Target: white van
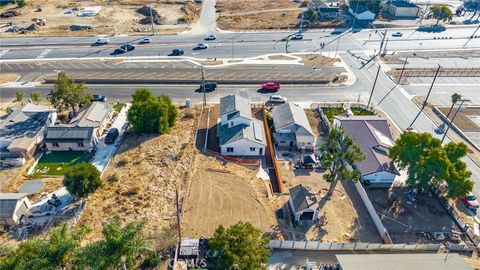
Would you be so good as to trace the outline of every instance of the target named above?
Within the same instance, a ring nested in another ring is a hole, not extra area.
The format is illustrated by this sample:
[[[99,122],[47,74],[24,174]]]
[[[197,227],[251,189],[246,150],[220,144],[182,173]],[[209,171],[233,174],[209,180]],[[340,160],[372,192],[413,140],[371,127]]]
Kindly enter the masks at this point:
[[[108,44],[110,42],[109,38],[103,37],[102,38],[98,38],[96,41],[96,44]]]

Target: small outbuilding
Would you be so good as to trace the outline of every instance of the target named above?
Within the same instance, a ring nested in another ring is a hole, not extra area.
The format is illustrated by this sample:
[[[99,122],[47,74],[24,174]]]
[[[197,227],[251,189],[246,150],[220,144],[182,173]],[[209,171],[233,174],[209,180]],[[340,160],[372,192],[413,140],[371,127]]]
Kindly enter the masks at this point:
[[[404,1],[400,1],[396,0],[398,1],[388,1],[386,4],[386,11],[391,15],[397,18],[413,18],[418,17],[420,12],[420,8],[415,4],[410,2]]]
[[[319,218],[318,201],[315,195],[302,185],[300,184],[289,189],[289,205],[294,217],[295,221],[300,222],[316,221]]]
[[[186,259],[194,259],[199,257],[199,239],[183,239],[181,242],[179,252],[179,258]]]
[[[15,226],[21,224],[26,217],[28,217],[29,211],[31,207],[31,203],[27,197],[29,193],[0,193],[0,226]]]
[[[357,20],[362,21],[374,21],[375,19],[375,13],[371,12],[368,8],[362,5],[356,5],[356,4],[349,7],[349,13],[353,15]]]

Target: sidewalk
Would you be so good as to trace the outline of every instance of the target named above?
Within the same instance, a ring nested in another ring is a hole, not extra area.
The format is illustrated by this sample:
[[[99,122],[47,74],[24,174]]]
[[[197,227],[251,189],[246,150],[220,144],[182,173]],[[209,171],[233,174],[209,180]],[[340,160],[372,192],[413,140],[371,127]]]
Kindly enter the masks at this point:
[[[97,149],[94,156],[90,162],[99,170],[102,175],[111,159],[115,153],[123,138],[126,127],[127,119],[127,112],[131,105],[132,104],[126,104],[118,114],[117,117],[111,127],[112,128],[117,128],[119,131],[119,135],[114,144],[108,145],[104,143],[104,137],[99,141],[97,145]]]

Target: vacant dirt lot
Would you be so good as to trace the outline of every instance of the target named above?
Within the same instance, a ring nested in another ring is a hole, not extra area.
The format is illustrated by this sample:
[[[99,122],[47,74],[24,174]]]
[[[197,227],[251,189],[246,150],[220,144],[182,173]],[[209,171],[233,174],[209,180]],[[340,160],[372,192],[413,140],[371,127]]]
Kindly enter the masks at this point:
[[[462,106],[463,110],[458,112],[454,120],[454,124],[463,131],[468,132],[480,132],[480,107],[463,107]],[[445,107],[436,107],[446,116],[450,108],[449,106]],[[458,107],[455,107],[449,117],[450,121],[452,119],[454,114]]]
[[[25,35],[72,35],[123,34],[138,32],[150,32],[151,28],[151,24],[141,24],[139,21],[145,16],[136,11],[149,1],[113,0],[108,1],[104,0],[77,1],[67,2],[56,0],[45,1],[43,0],[32,0],[26,2],[29,4],[20,10],[22,15],[9,18],[0,18],[0,25],[14,21],[18,28],[25,28],[31,25],[33,18],[46,19],[46,26],[39,26],[33,31],[27,31]],[[195,21],[199,17],[201,5],[196,4],[191,0],[179,0],[175,1],[161,0],[157,0],[152,3],[152,8],[157,11],[162,19],[160,25],[155,25],[156,32],[163,32],[168,33],[182,31],[188,28],[188,23]],[[80,11],[72,9],[78,8],[91,7],[97,6],[102,7],[98,15],[90,17],[76,16]],[[92,26],[96,29],[91,30],[71,31],[67,29],[70,25]],[[0,29],[1,36],[18,36],[18,33],[11,33],[5,32],[12,27],[7,26]],[[14,5],[8,5],[0,10],[2,12],[17,7]],[[38,11],[36,7],[41,7],[43,11]]]
[[[175,204],[175,191],[178,187],[180,192],[184,187],[187,173],[190,168],[190,159],[193,148],[193,142],[195,122],[195,118],[184,118],[184,111],[181,111],[177,123],[168,135],[140,135],[129,133],[121,145],[116,156],[112,160],[104,175],[104,187],[90,196],[85,210],[79,222],[80,225],[86,225],[93,229],[87,239],[96,239],[100,237],[102,223],[109,219],[117,213],[123,221],[128,221],[146,219],[148,223],[146,229],[148,233],[153,234],[171,225],[175,220],[176,209]]]
[[[243,29],[244,27],[247,29],[279,29],[294,28],[298,23],[298,17],[304,9],[299,9],[300,4],[289,0],[267,1],[243,0],[216,0],[216,6],[219,16],[217,22],[219,27],[222,29]]]
[[[229,226],[240,221],[248,221],[264,232],[271,235],[277,233],[277,225],[274,213],[274,208],[267,198],[267,191],[263,182],[255,177],[256,171],[231,163],[224,164],[211,157],[206,157],[200,154],[195,157],[191,181],[191,186],[186,203],[182,224],[183,230],[183,234],[190,237],[207,236],[211,236],[219,225]]]
[[[297,225],[292,228],[296,233],[295,240],[318,240],[324,242],[363,242],[380,243],[381,239],[360,198],[351,181],[343,181],[337,185],[335,193],[328,201],[323,199],[328,189],[329,185],[322,177],[324,171],[302,170],[293,170],[291,165],[287,165],[282,161],[280,164],[281,172],[284,183],[285,190],[299,184],[309,187],[312,193],[316,194],[317,198],[320,202],[320,219],[314,226],[308,227]],[[287,202],[289,196],[282,196],[283,201],[279,200],[279,204]],[[286,230],[288,227],[281,226]]]

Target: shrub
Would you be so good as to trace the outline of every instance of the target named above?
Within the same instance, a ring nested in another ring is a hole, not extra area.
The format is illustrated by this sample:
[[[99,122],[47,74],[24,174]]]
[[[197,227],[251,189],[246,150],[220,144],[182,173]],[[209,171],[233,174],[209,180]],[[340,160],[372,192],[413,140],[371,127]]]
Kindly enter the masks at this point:
[[[30,95],[30,99],[35,102],[37,102],[41,100],[42,96],[43,95],[39,92],[32,92]]]
[[[108,180],[110,182],[118,182],[120,179],[120,174],[118,172],[114,172],[116,173],[111,173],[113,174],[109,175]]]
[[[85,197],[96,191],[96,190],[102,186],[102,182],[100,178],[100,173],[95,166],[89,163],[83,162],[70,167],[66,170],[64,178],[64,184],[69,192],[74,195],[78,197]]]
[[[18,91],[17,93],[16,91],[16,101],[19,102],[23,101],[24,96],[23,92]]]
[[[24,8],[22,7],[26,6],[26,1],[24,0],[18,0],[17,2],[17,6],[20,8]]]

